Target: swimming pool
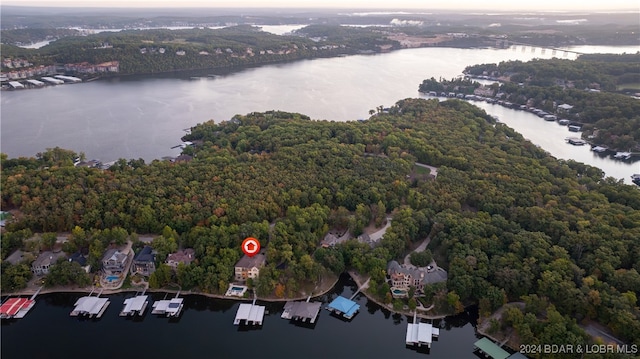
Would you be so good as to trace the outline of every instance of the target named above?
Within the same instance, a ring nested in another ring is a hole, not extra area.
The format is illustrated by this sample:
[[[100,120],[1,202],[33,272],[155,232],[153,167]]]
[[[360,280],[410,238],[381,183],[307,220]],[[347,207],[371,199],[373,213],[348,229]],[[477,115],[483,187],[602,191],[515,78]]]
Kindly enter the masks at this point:
[[[109,275],[111,276],[107,276],[106,279],[108,282],[112,282],[118,280],[119,277],[115,275]]]
[[[231,287],[232,291],[242,291],[245,289],[242,287],[232,287],[232,289]]]

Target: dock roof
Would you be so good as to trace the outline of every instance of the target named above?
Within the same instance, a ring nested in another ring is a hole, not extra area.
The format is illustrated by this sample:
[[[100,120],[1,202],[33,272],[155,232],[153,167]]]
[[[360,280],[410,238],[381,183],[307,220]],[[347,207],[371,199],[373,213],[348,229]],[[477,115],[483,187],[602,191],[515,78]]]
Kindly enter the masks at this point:
[[[265,310],[265,306],[256,305],[252,304],[242,303],[239,307],[233,324],[239,324],[242,320],[253,323],[262,324],[263,319]]]
[[[286,319],[296,318],[305,319],[309,319],[314,320],[317,316],[321,306],[321,302],[298,302],[290,301],[285,304],[283,312],[282,317]]]
[[[74,312],[85,314],[93,315],[98,314],[108,301],[107,298],[94,297],[86,296],[80,298],[76,301],[75,306]]]
[[[504,350],[499,346],[487,338],[482,338],[474,343],[474,346],[481,350],[489,356],[494,359],[505,359],[509,357],[509,353]]]
[[[122,312],[128,313],[136,311],[141,311],[147,301],[148,296],[146,295],[140,295],[142,296],[137,296],[133,298],[131,298],[125,299],[124,304],[125,304],[124,308]]]
[[[355,302],[341,296],[339,296],[331,302],[328,306],[332,309],[336,310],[342,313],[347,317],[351,316],[360,309],[360,305]]]
[[[21,309],[27,307],[33,303],[33,301],[26,298],[10,298],[4,303],[0,306],[0,315],[12,316],[16,315]]]

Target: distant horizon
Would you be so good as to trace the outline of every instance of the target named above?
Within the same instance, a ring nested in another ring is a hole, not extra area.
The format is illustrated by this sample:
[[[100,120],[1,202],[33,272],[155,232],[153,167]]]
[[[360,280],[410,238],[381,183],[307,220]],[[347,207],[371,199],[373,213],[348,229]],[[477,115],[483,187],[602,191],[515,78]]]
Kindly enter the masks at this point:
[[[398,11],[407,10],[473,12],[481,11],[492,12],[568,12],[590,13],[595,12],[640,12],[640,3],[634,6],[627,0],[610,0],[605,2],[599,1],[585,0],[579,3],[568,4],[552,0],[539,0],[534,3],[499,0],[480,2],[469,0],[460,0],[454,3],[446,2],[431,2],[427,4],[422,0],[401,0],[393,2],[370,0],[348,0],[344,1],[332,0],[319,1],[315,0],[281,0],[267,1],[251,0],[217,1],[187,0],[178,2],[171,0],[133,0],[129,1],[117,0],[106,2],[102,0],[3,0],[0,7],[6,6],[32,8],[80,8],[103,9],[181,9],[213,8],[236,9],[277,9],[360,10],[369,10]]]

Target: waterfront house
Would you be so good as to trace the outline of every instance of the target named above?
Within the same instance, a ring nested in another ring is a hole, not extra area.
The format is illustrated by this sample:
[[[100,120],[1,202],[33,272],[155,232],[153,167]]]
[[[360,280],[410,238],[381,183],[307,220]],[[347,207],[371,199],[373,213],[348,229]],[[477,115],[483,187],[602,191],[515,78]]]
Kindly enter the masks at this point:
[[[123,253],[116,249],[110,249],[106,251],[102,261],[103,271],[113,274],[117,274],[121,273],[125,270],[127,258],[127,255]]]
[[[78,263],[85,271],[87,273],[91,272],[90,271],[91,265],[87,263],[87,256],[80,252],[76,252],[69,257],[69,261]]]
[[[155,271],[155,254],[151,246],[146,246],[134,257],[131,269],[131,274],[139,274],[144,276],[148,276]]]
[[[265,265],[266,257],[263,253],[259,253],[251,257],[244,255],[236,264],[235,267],[235,281],[243,282],[250,278],[254,279],[258,277],[260,269]]]
[[[45,251],[40,254],[32,264],[31,271],[36,275],[44,275],[48,274],[50,269],[56,262],[60,258],[65,256],[64,252],[59,252],[55,253],[50,251]]]
[[[178,251],[174,253],[169,254],[165,263],[175,270],[176,270],[179,264],[182,263],[188,266],[195,258],[195,251],[191,248],[186,248],[188,249]]]
[[[447,274],[445,270],[441,268],[427,269],[429,267],[418,267],[401,265],[396,261],[392,261],[388,263],[387,272],[389,274],[391,282],[391,287],[403,290],[407,290],[412,286],[420,288],[426,284],[431,284],[441,282],[445,282],[447,279]]]

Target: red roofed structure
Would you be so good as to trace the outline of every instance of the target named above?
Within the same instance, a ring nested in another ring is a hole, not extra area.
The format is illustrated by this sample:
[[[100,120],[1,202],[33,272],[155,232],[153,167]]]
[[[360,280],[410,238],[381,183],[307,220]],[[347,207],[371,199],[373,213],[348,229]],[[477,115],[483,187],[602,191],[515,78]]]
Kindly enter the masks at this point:
[[[0,318],[4,319],[13,318],[21,318],[35,305],[35,301],[30,299],[17,297],[18,298],[11,298],[6,301],[0,307]]]

